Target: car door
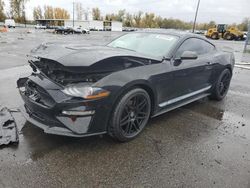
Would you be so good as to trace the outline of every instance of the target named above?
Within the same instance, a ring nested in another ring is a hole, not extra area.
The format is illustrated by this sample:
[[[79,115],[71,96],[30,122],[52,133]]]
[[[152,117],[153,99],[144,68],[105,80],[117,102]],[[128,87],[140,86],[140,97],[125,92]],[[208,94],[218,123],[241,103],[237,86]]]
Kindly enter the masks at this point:
[[[197,38],[188,38],[183,42],[177,50],[174,56],[174,60],[179,58],[180,63],[173,63],[174,69],[173,75],[175,90],[174,92],[176,97],[182,96],[187,94],[191,95],[199,92],[205,90],[211,86],[210,81],[213,66],[213,56],[212,54],[215,49],[213,45],[204,40]],[[194,52],[198,55],[198,59],[188,59],[182,60],[180,58],[184,51],[190,51]]]

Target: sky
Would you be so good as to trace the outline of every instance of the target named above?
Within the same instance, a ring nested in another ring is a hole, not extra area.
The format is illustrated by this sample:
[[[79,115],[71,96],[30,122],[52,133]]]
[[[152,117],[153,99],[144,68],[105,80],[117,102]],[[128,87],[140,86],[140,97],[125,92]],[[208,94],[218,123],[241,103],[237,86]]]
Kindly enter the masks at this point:
[[[180,19],[184,21],[193,21],[196,7],[198,0],[159,0],[161,1],[153,0],[74,0],[74,2],[81,2],[85,8],[89,8],[90,10],[94,7],[99,7],[103,16],[107,13],[111,13],[116,12],[121,9],[126,9],[126,11],[131,13],[135,13],[139,11],[148,12],[152,12],[163,17],[168,18],[175,18]],[[197,19],[197,22],[201,23],[204,22],[208,22],[212,20],[218,23],[223,23],[227,24],[234,23],[241,23],[245,17],[250,17],[250,0],[200,0],[200,6]],[[26,5],[26,14],[29,19],[33,19],[32,12],[34,7],[39,5],[43,7],[45,4],[64,8],[70,12],[72,19],[72,14],[73,0],[30,0]],[[8,10],[8,4],[9,0],[4,0],[6,3]]]

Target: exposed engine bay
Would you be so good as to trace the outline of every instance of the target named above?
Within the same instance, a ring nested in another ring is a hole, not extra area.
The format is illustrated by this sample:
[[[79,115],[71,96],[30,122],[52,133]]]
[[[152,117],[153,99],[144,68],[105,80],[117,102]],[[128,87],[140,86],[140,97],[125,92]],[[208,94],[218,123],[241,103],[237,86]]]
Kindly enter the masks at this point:
[[[64,66],[56,61],[50,59],[42,58],[37,58],[37,60],[29,60],[30,65],[35,73],[39,72],[47,77],[53,81],[62,85],[66,85],[71,83],[84,82],[91,82],[93,83],[114,72],[122,70],[139,66],[143,66],[152,63],[152,60],[144,59],[136,57],[112,57],[100,61],[89,66]]]

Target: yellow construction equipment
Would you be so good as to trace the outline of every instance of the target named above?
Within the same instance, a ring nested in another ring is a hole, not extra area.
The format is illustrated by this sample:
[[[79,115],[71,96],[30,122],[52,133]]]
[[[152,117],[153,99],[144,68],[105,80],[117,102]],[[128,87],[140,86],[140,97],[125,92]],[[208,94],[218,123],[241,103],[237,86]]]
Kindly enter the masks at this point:
[[[222,38],[226,40],[244,40],[244,33],[241,31],[236,27],[229,27],[225,24],[218,24],[218,25],[212,28],[209,28],[205,34],[206,37],[209,38],[216,40]]]

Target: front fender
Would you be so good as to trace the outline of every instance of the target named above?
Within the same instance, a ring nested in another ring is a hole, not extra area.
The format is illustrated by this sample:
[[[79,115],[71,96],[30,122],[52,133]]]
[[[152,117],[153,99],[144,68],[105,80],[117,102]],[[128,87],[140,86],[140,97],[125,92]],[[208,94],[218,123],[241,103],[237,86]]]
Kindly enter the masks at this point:
[[[157,89],[155,85],[155,79],[151,79],[156,75],[158,75],[164,72],[166,72],[166,67],[167,66],[162,63],[158,63],[160,64],[155,64],[138,67],[133,68],[115,72],[107,76],[95,83],[94,82],[94,86],[99,87],[101,87],[111,92],[110,99],[113,106],[119,98],[121,96],[129,90],[133,88],[134,87],[140,87],[146,90],[149,94],[152,100],[154,107],[153,105],[153,110],[155,110],[155,104],[158,104],[158,94]]]

